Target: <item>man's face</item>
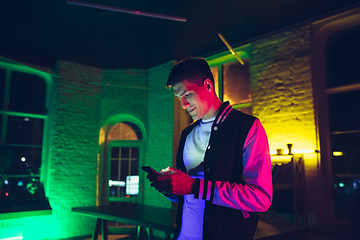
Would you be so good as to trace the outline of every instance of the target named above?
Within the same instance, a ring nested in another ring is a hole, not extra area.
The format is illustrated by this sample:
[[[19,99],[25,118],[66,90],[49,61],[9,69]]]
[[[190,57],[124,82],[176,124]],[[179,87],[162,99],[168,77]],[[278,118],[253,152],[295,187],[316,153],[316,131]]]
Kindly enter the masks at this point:
[[[188,111],[194,120],[198,120],[202,118],[206,119],[206,114],[208,113],[210,106],[210,97],[206,82],[202,86],[198,86],[197,84],[189,82],[188,79],[180,82],[173,86],[174,93],[177,98],[181,101],[182,107]]]

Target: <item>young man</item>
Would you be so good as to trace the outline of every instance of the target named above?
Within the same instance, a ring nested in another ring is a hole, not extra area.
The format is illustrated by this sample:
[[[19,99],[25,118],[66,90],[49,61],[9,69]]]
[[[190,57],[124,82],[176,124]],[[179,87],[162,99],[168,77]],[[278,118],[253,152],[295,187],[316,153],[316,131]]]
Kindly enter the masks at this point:
[[[178,202],[177,229],[174,235],[174,239],[180,240],[199,239],[213,239],[220,240],[241,239],[252,240],[257,226],[257,212],[267,211],[272,201],[272,187],[271,166],[267,136],[263,127],[258,119],[254,117],[233,109],[228,102],[221,103],[214,90],[214,80],[209,66],[205,60],[200,58],[188,58],[183,60],[172,69],[167,82],[167,87],[173,87],[175,96],[179,98],[183,108],[187,110],[195,122],[182,131],[177,157],[177,169],[169,167],[161,171],[161,175],[155,178],[149,177],[152,186],[172,200]]]

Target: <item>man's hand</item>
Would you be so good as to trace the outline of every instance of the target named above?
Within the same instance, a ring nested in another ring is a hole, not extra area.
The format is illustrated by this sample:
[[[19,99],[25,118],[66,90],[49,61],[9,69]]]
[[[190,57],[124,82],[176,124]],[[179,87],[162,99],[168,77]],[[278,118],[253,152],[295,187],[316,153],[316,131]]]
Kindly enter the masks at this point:
[[[181,196],[187,195],[191,193],[193,184],[194,184],[195,180],[187,174],[182,172],[182,171],[169,167],[165,169],[160,171],[161,176],[160,174],[157,178],[152,178],[148,177],[151,182],[152,180],[152,182],[151,186],[154,187],[160,192],[167,196],[168,195],[173,195],[171,194],[179,195],[183,195]]]

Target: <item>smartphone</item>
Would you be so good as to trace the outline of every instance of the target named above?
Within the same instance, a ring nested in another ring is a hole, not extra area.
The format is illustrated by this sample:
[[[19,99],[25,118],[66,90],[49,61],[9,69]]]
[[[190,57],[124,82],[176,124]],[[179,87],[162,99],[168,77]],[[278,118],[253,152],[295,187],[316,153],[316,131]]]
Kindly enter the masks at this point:
[[[151,167],[149,166],[143,166],[140,168],[149,174],[160,175],[160,173],[159,173]]]

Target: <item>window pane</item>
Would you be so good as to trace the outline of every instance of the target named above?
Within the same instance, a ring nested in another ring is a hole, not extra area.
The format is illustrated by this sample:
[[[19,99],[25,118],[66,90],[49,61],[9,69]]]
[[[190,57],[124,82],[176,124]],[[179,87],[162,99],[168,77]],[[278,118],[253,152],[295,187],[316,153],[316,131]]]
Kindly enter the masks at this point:
[[[247,102],[251,102],[252,98],[251,97],[251,89],[250,72],[250,68],[249,61],[245,61],[243,66],[238,61],[226,64],[223,65],[223,87],[224,101],[230,101],[230,104],[235,105],[233,104],[238,104]]]
[[[330,131],[333,132],[337,131],[360,130],[360,90],[356,90],[358,91],[354,91],[336,94],[332,94],[328,96],[329,108]]]
[[[133,148],[131,148],[131,158],[134,159],[138,159],[139,155],[139,148],[135,147]]]
[[[12,156],[12,162],[7,172],[9,176],[10,175],[14,175],[35,174],[40,174],[42,148],[30,147],[19,147],[9,146],[6,148],[10,149]]]
[[[6,70],[1,68],[0,69],[0,109],[4,109],[3,106],[4,108],[3,104],[4,106],[5,89],[6,72]]]
[[[360,177],[348,176],[337,176],[335,175],[333,179],[334,185],[334,197],[335,217],[345,219],[357,219],[358,215],[359,203],[360,195]]]
[[[6,198],[1,198],[0,213],[21,211],[38,210],[43,209],[44,195],[44,191],[39,180],[39,176],[27,176],[19,176],[13,177],[9,176],[4,183],[1,190],[6,194]]]
[[[44,120],[42,119],[23,117],[9,116],[7,125],[6,142],[8,144],[14,144],[35,145],[42,145],[43,134]]]
[[[123,123],[119,123],[113,126],[108,135],[108,139],[111,140],[140,140],[142,139],[142,135],[140,130],[135,124],[128,122],[121,122]]]
[[[135,176],[127,176],[126,183],[126,195],[135,196],[139,194],[139,176],[137,175]]]
[[[120,179],[119,174],[119,160],[111,160],[110,173],[110,180],[115,181],[119,180]]]
[[[353,84],[360,83],[360,73],[359,69],[360,63],[360,44],[359,46],[360,38],[360,29],[358,26],[357,28],[347,29],[343,31],[337,33],[330,38],[327,43],[327,58],[326,62],[327,68],[327,84],[329,88]]]
[[[331,134],[331,152],[338,152],[337,156],[332,156],[333,164],[333,174],[355,174],[360,176],[360,133],[350,133],[346,134]]]
[[[131,148],[131,164],[130,175],[135,176],[133,175],[138,175],[138,163],[139,149],[137,148]]]
[[[127,159],[125,160],[128,160],[130,152],[130,148],[124,147],[122,147],[121,150],[121,159],[123,160]]]
[[[126,181],[126,177],[130,175],[129,172],[129,161],[127,160],[123,160],[121,161],[120,176],[120,180],[122,181]]]
[[[111,150],[111,156],[112,160],[114,158],[118,159],[120,155],[120,148],[118,147],[112,147]]]
[[[112,147],[111,150],[110,173],[109,185],[110,189],[110,197],[136,197],[138,194],[139,185],[138,174],[138,164],[139,148],[135,147],[134,148],[128,147]]]
[[[15,71],[11,71],[11,76],[10,97],[9,104],[9,110],[13,111],[29,113],[42,114],[46,114],[45,100],[46,88],[46,83],[44,79],[36,75],[30,74]]]
[[[110,182],[109,180],[110,193],[109,191],[110,196],[116,197],[120,195],[120,188],[121,186],[125,186],[125,182],[122,182],[121,183],[119,173],[120,175],[119,168],[119,160],[111,160],[110,165],[111,163],[110,170]]]
[[[130,174],[131,176],[138,175],[138,161],[133,161],[135,160],[131,161],[131,170]]]
[[[137,139],[137,140],[141,140],[142,139],[142,135],[141,131],[138,126],[130,122],[125,122],[123,123],[131,127],[131,129],[135,132]]]

